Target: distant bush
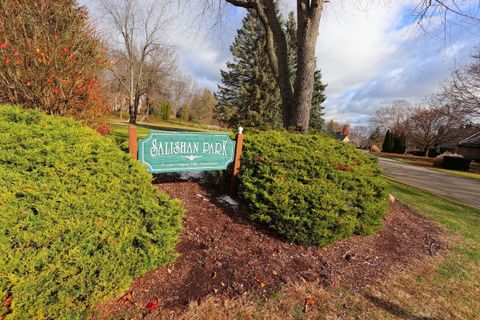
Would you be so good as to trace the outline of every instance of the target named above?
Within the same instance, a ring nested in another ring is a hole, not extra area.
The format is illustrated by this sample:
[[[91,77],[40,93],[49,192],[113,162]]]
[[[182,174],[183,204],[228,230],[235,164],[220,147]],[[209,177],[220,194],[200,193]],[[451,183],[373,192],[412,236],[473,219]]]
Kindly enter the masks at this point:
[[[151,177],[142,165],[134,161],[111,142],[90,129],[71,119],[45,115],[38,111],[26,111],[10,106],[0,106],[0,319],[70,319],[87,318],[92,305],[115,296],[126,290],[133,279],[154,268],[172,262],[176,256],[174,248],[178,240],[182,210],[178,202],[157,191],[151,184]]]
[[[172,115],[172,104],[168,101],[162,101],[153,108],[151,114],[159,116],[163,120],[170,120],[170,119]]]
[[[471,160],[456,156],[443,156],[443,158],[442,167],[446,169],[456,170],[467,171],[471,168],[470,167]]]
[[[179,109],[177,113],[177,119],[178,117],[181,121],[185,121],[185,122],[190,120],[190,108],[187,104],[183,104]]]
[[[393,142],[393,148],[392,152],[395,153],[400,154],[404,154],[406,150],[406,136],[404,135],[394,135]]]
[[[250,219],[264,222],[288,240],[302,244],[322,246],[347,237],[353,234],[370,234],[379,228],[387,207],[385,186],[379,169],[373,159],[359,151],[352,145],[347,145],[321,134],[304,135],[282,131],[270,131],[246,134],[239,188],[241,200],[248,206]]]
[[[445,152],[435,157],[433,161],[433,166],[436,167],[443,167],[443,158],[446,156],[456,157],[460,157],[463,158],[463,156],[459,154],[449,152]]]

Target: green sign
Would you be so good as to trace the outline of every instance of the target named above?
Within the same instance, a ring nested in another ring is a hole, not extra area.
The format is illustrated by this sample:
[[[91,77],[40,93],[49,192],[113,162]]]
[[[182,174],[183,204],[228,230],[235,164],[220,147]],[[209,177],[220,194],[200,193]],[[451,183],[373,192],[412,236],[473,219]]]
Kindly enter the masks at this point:
[[[231,139],[227,134],[213,134],[186,132],[158,132],[152,131],[147,138],[139,141],[138,152],[138,159],[147,165],[148,171],[154,173],[188,171],[225,170],[229,164],[234,160],[235,141]]]

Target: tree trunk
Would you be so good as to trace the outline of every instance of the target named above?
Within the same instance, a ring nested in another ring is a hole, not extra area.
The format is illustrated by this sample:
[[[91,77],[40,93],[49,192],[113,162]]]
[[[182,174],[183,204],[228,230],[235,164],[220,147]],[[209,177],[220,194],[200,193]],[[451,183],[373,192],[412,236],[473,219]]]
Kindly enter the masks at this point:
[[[132,102],[130,102],[128,107],[129,109],[129,123],[131,124],[135,124],[136,122],[136,117],[134,115],[134,106]]]
[[[428,157],[429,156],[429,152],[430,146],[426,146],[425,149],[425,157]]]
[[[297,66],[295,82],[295,89],[294,102],[292,110],[292,115],[289,120],[288,126],[293,126],[299,131],[305,133],[308,131],[314,86],[315,56],[316,43],[319,32],[319,27],[323,6],[323,0],[314,0],[311,4],[305,0],[297,0],[297,15],[298,24],[297,37],[298,41],[297,48]]]
[[[267,51],[271,67],[280,91],[284,116],[284,128],[292,127],[304,133],[308,131],[314,84],[315,60],[315,48],[323,6],[325,0],[297,0],[297,13],[298,25],[297,36],[298,40],[297,55],[297,67],[295,85],[292,85],[288,63],[288,50],[285,32],[282,28],[275,6],[275,2],[271,0],[225,0],[233,5],[255,10],[259,17],[265,30],[267,46]]]
[[[272,71],[278,86],[279,86],[282,103],[283,119],[284,127],[288,127],[289,120],[292,116],[292,107],[294,103],[294,95],[292,83],[290,77],[288,58],[288,47],[285,33],[279,21],[275,5],[271,0],[263,0],[257,4],[255,8],[265,30],[268,57]]]
[[[140,95],[137,93],[135,94],[134,103],[133,112],[132,116],[133,122],[130,123],[136,123],[136,121],[138,113],[138,108],[140,99]]]

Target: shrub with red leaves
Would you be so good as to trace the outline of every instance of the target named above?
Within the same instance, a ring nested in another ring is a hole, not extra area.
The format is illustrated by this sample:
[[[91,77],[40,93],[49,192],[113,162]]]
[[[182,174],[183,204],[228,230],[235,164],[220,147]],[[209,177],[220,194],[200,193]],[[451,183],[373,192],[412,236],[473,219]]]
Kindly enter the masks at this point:
[[[29,108],[38,108],[49,114],[71,116],[95,128],[102,126],[104,117],[109,111],[108,105],[102,96],[102,92],[98,77],[107,63],[103,48],[92,27],[89,23],[86,8],[78,6],[75,0],[55,1],[44,0],[32,1],[2,0],[0,4],[0,70],[0,102],[24,105]]]

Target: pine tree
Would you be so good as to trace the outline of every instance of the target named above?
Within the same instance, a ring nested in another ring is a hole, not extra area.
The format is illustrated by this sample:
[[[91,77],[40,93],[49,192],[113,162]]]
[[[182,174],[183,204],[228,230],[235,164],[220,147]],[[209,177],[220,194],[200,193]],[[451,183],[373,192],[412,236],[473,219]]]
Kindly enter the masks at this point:
[[[244,19],[242,28],[238,31],[234,42],[230,48],[233,55],[233,62],[227,63],[227,71],[221,71],[223,85],[219,87],[217,95],[218,102],[215,109],[215,118],[233,127],[237,126],[264,127],[278,128],[282,126],[282,115],[279,91],[274,78],[270,70],[268,58],[266,52],[263,27],[253,11],[250,11]]]
[[[393,152],[394,144],[394,140],[393,135],[390,130],[387,130],[383,144],[382,149],[383,152]]]
[[[314,90],[312,100],[312,106],[310,116],[310,120],[309,124],[310,128],[319,131],[323,129],[324,123],[324,118],[323,120],[324,112],[324,108],[323,103],[326,99],[324,92],[327,84],[323,84],[321,80],[321,74],[320,70],[316,70],[314,76]]]
[[[271,71],[266,49],[264,29],[254,12],[249,12],[244,19],[242,28],[237,32],[237,36],[230,49],[233,55],[233,62],[227,63],[227,71],[221,71],[223,86],[219,86],[219,91],[217,95],[218,103],[215,110],[215,118],[232,126],[244,125],[242,126],[279,128],[283,125],[282,117],[281,100],[278,87]],[[326,86],[321,81],[321,74],[318,69],[315,73],[315,87],[312,102],[310,125],[311,129],[320,130],[323,126],[323,103],[325,99],[324,91]],[[294,14],[290,13],[287,21],[283,23],[286,32],[289,51],[290,76],[294,79],[297,61],[296,54],[297,40],[296,36],[297,28]]]

